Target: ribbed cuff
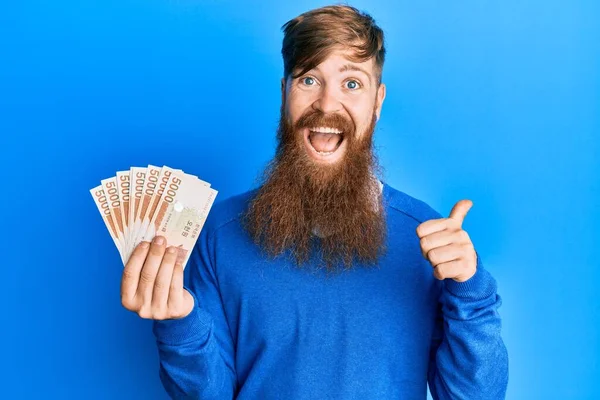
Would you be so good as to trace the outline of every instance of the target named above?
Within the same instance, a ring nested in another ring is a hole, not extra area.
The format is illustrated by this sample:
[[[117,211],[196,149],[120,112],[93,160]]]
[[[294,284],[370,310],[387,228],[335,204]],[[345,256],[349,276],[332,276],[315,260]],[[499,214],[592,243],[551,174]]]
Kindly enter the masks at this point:
[[[212,321],[209,314],[199,308],[197,298],[193,292],[184,286],[184,289],[188,290],[194,299],[194,306],[191,312],[186,317],[178,319],[158,320],[153,320],[153,333],[158,341],[168,345],[175,345],[187,343],[202,339],[209,331],[212,325]]]
[[[452,279],[445,279],[445,287],[450,293],[458,297],[478,300],[489,297],[493,293],[496,291],[496,281],[489,272],[484,268],[478,253],[477,254],[477,265],[475,274],[469,279],[463,282],[458,282]]]

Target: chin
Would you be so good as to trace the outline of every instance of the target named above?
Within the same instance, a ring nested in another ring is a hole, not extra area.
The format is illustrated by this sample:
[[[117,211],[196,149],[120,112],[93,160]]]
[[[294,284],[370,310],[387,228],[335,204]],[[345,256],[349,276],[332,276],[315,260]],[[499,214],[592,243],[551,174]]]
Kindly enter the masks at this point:
[[[302,131],[303,143],[309,158],[319,164],[325,165],[329,165],[338,163],[344,156],[346,152],[347,148],[347,141],[344,136],[335,149],[331,152],[327,153],[323,153],[316,150],[312,145],[309,139],[309,134],[310,132],[308,128],[303,128]]]

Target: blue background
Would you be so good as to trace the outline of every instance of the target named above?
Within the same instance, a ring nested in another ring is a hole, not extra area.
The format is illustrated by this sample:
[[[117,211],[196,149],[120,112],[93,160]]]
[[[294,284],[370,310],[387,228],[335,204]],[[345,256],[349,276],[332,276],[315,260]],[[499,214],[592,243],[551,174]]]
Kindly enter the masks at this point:
[[[134,0],[2,2],[0,9],[0,149],[5,182],[2,189],[3,289],[1,398],[166,399],[158,377],[158,358],[150,323],[121,307],[119,294],[122,265],[89,192],[100,180],[132,165],[165,164],[199,175],[219,190],[219,200],[253,187],[262,168],[272,156],[280,102],[282,24],[302,12],[328,3],[319,1],[267,2]],[[467,197],[475,203],[463,223],[484,262],[498,282],[503,322],[502,333],[510,355],[509,399],[600,399],[600,303],[598,295],[600,83],[600,4],[593,1],[368,1],[349,3],[370,12],[385,32],[388,54],[383,77],[388,89],[375,139],[388,184],[425,201],[446,216],[456,201]]]

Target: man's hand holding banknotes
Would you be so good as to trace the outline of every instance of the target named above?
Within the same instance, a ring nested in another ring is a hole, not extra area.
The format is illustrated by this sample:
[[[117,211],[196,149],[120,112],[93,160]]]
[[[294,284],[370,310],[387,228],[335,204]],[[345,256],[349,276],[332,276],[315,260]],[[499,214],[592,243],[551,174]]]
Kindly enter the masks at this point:
[[[194,301],[190,293],[183,288],[184,281],[183,274],[183,265],[177,261],[177,248],[173,246],[167,246],[164,236],[156,236],[151,243],[143,241],[136,247],[124,268],[121,286],[121,300],[124,307],[129,310],[136,312],[142,318],[162,320],[186,317],[192,310],[194,306]]]
[[[121,285],[121,300],[124,307],[135,312],[142,318],[161,320],[183,318],[191,312],[194,306],[193,296],[184,288],[184,269],[217,193],[209,184],[195,176],[166,166],[160,167],[150,165],[146,167],[133,167],[128,171],[119,171],[115,177],[102,180],[100,185],[90,190],[92,195],[125,265]]]

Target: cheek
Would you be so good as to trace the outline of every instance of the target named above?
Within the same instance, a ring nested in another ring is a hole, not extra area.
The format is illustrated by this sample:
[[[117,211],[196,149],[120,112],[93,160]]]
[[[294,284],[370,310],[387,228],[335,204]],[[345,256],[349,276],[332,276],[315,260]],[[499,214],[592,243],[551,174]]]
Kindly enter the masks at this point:
[[[356,135],[361,138],[365,135],[365,131],[370,128],[372,121],[376,122],[375,109],[375,104],[366,102],[359,105],[358,104],[356,109],[350,110],[350,115],[356,125]]]
[[[357,137],[361,137],[363,135],[364,131],[368,125],[368,121],[365,120],[365,115],[364,117],[363,113],[354,112],[349,115],[351,119],[351,121],[354,125],[355,130],[355,134]]]
[[[310,112],[311,107],[318,98],[317,94],[313,92],[296,90],[292,89],[292,91],[288,95],[286,103],[286,109],[291,121],[295,123],[305,114]]]
[[[288,119],[288,121],[295,125],[298,120],[299,120],[303,113],[303,110],[298,102],[293,101],[289,101],[287,104],[286,111],[286,116]]]

